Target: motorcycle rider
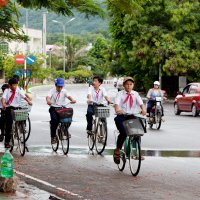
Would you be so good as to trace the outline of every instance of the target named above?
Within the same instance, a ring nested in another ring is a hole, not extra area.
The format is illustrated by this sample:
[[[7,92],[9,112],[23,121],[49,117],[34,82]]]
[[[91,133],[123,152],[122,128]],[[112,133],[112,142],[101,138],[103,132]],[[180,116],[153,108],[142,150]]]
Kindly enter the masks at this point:
[[[150,113],[153,106],[155,105],[156,101],[156,97],[163,97],[161,98],[166,99],[163,94],[162,90],[159,88],[160,84],[159,81],[155,81],[154,83],[154,87],[150,89],[149,90],[146,97],[147,97],[148,100],[147,105],[147,117],[150,117]],[[161,104],[162,108],[162,116],[164,116],[163,106]]]

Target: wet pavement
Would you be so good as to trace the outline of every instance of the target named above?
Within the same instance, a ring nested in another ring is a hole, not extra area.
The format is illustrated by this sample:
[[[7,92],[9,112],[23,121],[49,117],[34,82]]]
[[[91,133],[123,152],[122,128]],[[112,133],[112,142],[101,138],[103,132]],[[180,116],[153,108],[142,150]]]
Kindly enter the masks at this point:
[[[40,189],[32,185],[27,184],[23,181],[18,178],[17,179],[17,189],[16,193],[11,194],[9,193],[0,193],[0,200],[24,200],[22,199],[29,200],[48,200],[51,196],[53,200],[53,196],[54,198],[54,200],[61,200],[61,198],[60,198],[55,195]]]
[[[128,162],[126,164],[125,172],[120,172],[115,164],[113,163],[112,156],[107,156],[91,155],[87,154],[83,155],[69,154],[68,156],[58,155],[50,153],[45,155],[36,155],[32,154],[28,154],[23,158],[15,154],[15,168],[19,177],[28,183],[36,186],[43,190],[47,191],[65,199],[94,199],[98,200],[107,199],[132,199],[139,200],[168,199],[179,200],[188,199],[196,200],[200,198],[200,193],[199,189],[200,181],[200,158],[156,157],[149,157],[145,156],[145,160],[142,163],[140,172],[137,177],[133,177],[130,172]]]
[[[175,116],[173,112],[173,106],[172,102],[164,104],[165,116],[165,121],[162,125],[160,130],[148,129],[148,133],[142,137],[142,153],[145,157],[139,174],[136,178],[131,175],[127,162],[124,172],[119,172],[116,165],[112,162],[112,154],[115,147],[115,137],[114,132],[116,129],[113,119],[115,117],[113,108],[111,108],[111,116],[108,120],[108,140],[106,149],[102,157],[100,156],[88,151],[85,129],[86,125],[85,115],[87,106],[86,101],[87,85],[66,85],[67,90],[77,99],[78,103],[72,106],[74,110],[73,122],[70,128],[70,132],[72,136],[70,143],[69,155],[64,156],[61,149],[56,153],[52,152],[50,144],[49,123],[49,118],[48,107],[45,102],[45,97],[52,86],[33,88],[34,100],[34,105],[30,115],[32,126],[31,136],[27,143],[29,151],[24,157],[20,157],[18,152],[14,150],[16,175],[29,184],[19,190],[15,199],[30,199],[32,198],[44,200],[49,199],[50,193],[65,199],[102,199],[111,199],[157,200],[164,199],[186,200],[190,199],[195,200],[200,199],[199,184],[200,186],[200,151],[199,116],[195,118],[191,116],[191,113],[184,113],[180,116]],[[117,91],[112,85],[106,85],[110,97],[113,99]],[[20,195],[29,195],[29,197],[20,197]],[[4,151],[0,145],[0,152]],[[36,194],[41,194],[41,196],[36,196]],[[37,186],[35,188],[29,185]]]

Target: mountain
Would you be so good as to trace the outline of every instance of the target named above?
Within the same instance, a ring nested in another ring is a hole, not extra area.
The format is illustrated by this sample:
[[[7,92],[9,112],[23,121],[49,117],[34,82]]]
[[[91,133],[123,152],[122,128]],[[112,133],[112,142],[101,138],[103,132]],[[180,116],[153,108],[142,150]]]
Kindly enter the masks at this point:
[[[71,34],[82,34],[90,32],[98,32],[98,30],[105,31],[109,30],[108,29],[108,20],[106,19],[102,19],[98,16],[86,18],[83,14],[74,11],[74,16],[76,19],[66,25],[66,33]],[[22,26],[27,23],[26,22],[26,11],[28,14],[28,27],[31,28],[38,29],[42,29],[43,19],[43,14],[46,10],[33,10],[21,8],[20,11],[21,15],[20,19],[20,23]],[[61,24],[55,23],[51,20],[56,20],[60,22],[65,23],[71,19],[73,17],[68,17],[49,12],[46,14],[47,26],[47,33],[56,33],[63,32],[63,28]]]

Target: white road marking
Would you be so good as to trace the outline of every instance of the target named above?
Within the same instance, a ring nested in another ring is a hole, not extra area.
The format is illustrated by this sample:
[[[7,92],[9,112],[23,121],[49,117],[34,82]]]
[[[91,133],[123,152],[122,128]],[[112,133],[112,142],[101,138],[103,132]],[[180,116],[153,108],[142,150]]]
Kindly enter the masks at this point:
[[[49,187],[56,189],[56,190],[64,192],[69,195],[74,196],[75,196],[80,199],[84,199],[83,196],[80,195],[72,192],[68,190],[66,190],[62,188],[56,187],[56,186],[49,183],[40,179],[38,179],[32,176],[26,174],[19,171],[15,170],[15,173],[24,177],[32,180],[42,184]]]

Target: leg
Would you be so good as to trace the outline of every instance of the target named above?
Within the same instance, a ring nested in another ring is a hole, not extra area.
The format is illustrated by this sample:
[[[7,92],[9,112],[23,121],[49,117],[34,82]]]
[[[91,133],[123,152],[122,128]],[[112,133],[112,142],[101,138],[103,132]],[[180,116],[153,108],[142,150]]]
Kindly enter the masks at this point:
[[[11,112],[11,108],[9,107],[7,107],[5,111],[5,122],[6,126],[5,133],[5,146],[9,144],[11,137],[11,132],[12,128],[13,120]]]
[[[150,113],[155,101],[153,100],[149,100],[147,104],[147,113],[150,114]]]
[[[123,116],[118,116],[114,118],[116,125],[116,126],[119,131],[120,134],[119,135],[117,141],[117,148],[120,149],[121,149],[123,144],[125,140],[127,135],[126,134],[125,127],[124,129],[123,122],[125,121],[125,117]]]
[[[56,134],[56,130],[58,126],[59,122],[59,120],[56,112],[54,107],[50,107],[49,112],[50,112],[51,122],[50,120],[51,128],[51,138],[55,138]]]
[[[125,117],[123,116],[118,116],[114,118],[116,125],[116,126],[119,131],[119,134],[117,140],[117,145],[115,150],[114,151],[114,156],[113,154],[114,161],[116,164],[120,164],[120,149],[121,149],[123,144],[125,140],[127,135],[126,134],[125,127],[124,129],[123,122],[125,121]]]
[[[87,130],[90,131],[92,130],[92,124],[93,118],[94,110],[92,105],[88,105],[87,114],[86,113],[87,125]]]

